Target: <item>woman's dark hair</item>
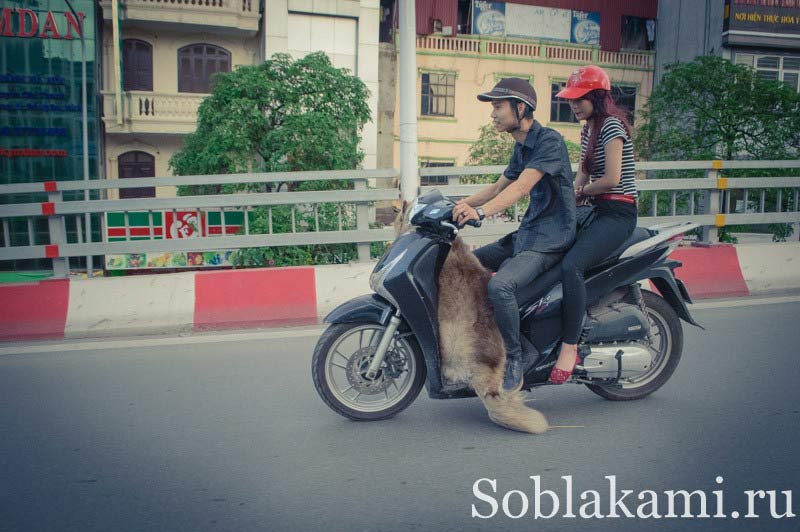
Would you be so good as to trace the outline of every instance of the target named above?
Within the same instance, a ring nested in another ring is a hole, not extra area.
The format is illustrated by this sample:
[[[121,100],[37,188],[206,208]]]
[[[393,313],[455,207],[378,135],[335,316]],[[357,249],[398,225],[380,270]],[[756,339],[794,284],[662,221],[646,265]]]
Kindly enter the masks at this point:
[[[631,138],[631,127],[626,115],[626,111],[622,108],[618,107],[611,96],[610,91],[602,89],[594,89],[586,94],[583,98],[590,101],[593,106],[593,112],[587,121],[590,125],[591,131],[587,148],[581,167],[586,175],[591,175],[591,170],[594,164],[595,151],[602,126],[607,118],[612,117],[619,119],[625,129],[629,139]]]

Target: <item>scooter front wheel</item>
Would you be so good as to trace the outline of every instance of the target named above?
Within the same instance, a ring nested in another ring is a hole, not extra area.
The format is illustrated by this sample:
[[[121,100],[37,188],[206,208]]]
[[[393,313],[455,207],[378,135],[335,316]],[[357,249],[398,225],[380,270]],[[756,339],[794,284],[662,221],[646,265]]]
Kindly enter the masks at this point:
[[[332,410],[345,417],[360,421],[373,421],[391,417],[408,407],[420,393],[426,377],[426,369],[421,350],[413,335],[397,333],[392,338],[380,369],[373,378],[367,378],[367,370],[386,327],[373,323],[342,323],[329,326],[318,340],[312,359],[312,376],[315,388],[323,400]]]

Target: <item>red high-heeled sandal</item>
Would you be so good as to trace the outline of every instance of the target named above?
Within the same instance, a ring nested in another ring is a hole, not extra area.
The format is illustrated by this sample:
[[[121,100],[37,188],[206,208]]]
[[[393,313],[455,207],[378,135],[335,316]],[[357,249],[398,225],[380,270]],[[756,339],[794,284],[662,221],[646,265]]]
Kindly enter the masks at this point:
[[[563,370],[554,366],[551,371],[548,381],[550,383],[559,385],[565,383],[572,375],[577,365],[582,362],[581,356],[577,355],[572,369],[568,371],[567,370]]]

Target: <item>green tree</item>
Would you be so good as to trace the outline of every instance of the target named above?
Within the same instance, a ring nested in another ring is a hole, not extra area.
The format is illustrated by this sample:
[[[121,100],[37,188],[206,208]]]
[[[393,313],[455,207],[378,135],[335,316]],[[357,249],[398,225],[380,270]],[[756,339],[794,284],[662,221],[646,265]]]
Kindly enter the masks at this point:
[[[363,82],[346,70],[334,67],[325,53],[315,52],[295,61],[288,54],[277,54],[260,65],[238,67],[234,72],[215,75],[212,93],[199,106],[197,130],[187,137],[183,148],[174,154],[169,163],[175,175],[194,175],[261,171],[266,172],[352,169],[360,167],[364,153],[358,148],[363,127],[371,118],[367,100],[369,92]],[[246,266],[306,264],[349,261],[356,256],[355,245],[317,245],[246,249],[236,253],[237,264]],[[339,206],[334,204],[321,204],[315,209],[311,206],[295,205],[294,225],[298,231],[323,230],[339,230]],[[281,183],[244,183],[224,186],[179,186],[179,195],[230,193],[245,191],[270,192],[277,190]],[[288,183],[285,188],[304,191],[352,188],[352,182],[336,180]],[[272,207],[272,228],[274,233],[292,232],[292,206]],[[251,233],[268,233],[270,223],[268,208],[253,208],[249,222]],[[352,207],[342,210],[342,229],[354,228],[355,222]]]
[[[296,61],[286,54],[277,54],[260,65],[238,67],[235,71],[216,75],[212,94],[199,106],[197,131],[187,137],[184,148],[171,158],[170,167],[179,175],[260,171],[273,172],[357,168],[364,156],[358,148],[361,130],[370,117],[367,99],[369,93],[363,82],[344,69],[335,68],[323,52],[316,52]]]
[[[643,119],[636,136],[638,155],[649,160],[766,159],[796,159],[800,150],[800,95],[792,88],[781,82],[764,79],[753,69],[714,56],[696,58],[693,62],[669,64],[661,81],[654,89],[641,115]],[[783,238],[792,228],[781,223],[771,228]],[[722,240],[735,241],[727,228],[719,233]],[[658,204],[659,212],[669,211],[665,196]],[[684,172],[681,177],[699,177],[698,173]],[[650,202],[644,193],[641,204],[648,207]],[[769,201],[775,201],[776,191],[771,191]],[[736,177],[738,172],[728,171],[726,175]],[[791,196],[786,190],[783,195],[787,202]],[[676,177],[674,172],[664,177]],[[773,175],[787,175],[779,171]]]
[[[637,140],[640,155],[651,160],[683,160],[716,158],[729,159],[763,159],[796,158],[800,149],[800,97],[796,91],[783,83],[764,79],[750,67],[734,64],[717,56],[697,57],[693,62],[668,65],[661,81],[653,91],[642,113],[643,125],[639,128]]]

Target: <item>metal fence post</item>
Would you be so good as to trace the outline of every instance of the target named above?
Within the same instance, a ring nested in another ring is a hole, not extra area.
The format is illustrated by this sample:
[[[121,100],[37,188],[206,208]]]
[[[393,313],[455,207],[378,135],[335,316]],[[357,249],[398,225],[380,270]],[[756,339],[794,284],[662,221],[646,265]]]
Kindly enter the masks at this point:
[[[65,219],[63,215],[48,214],[48,228],[50,244],[56,246],[67,243]],[[64,278],[68,277],[69,271],[68,257],[52,256],[52,263],[53,275],[57,278]],[[55,206],[61,203],[62,197],[62,192],[56,191],[54,192],[48,192],[48,202],[55,212]]]
[[[705,199],[702,211],[704,214],[715,215],[715,217],[720,214],[721,197],[721,192],[718,188],[718,181],[720,177],[721,161],[715,159],[712,163],[712,168],[706,170],[706,177],[709,181],[709,185],[705,192]],[[718,229],[716,225],[713,226],[703,226],[702,229],[701,241],[705,242],[714,243],[718,242]]]
[[[356,207],[356,230],[363,231],[369,230],[369,205],[365,202],[359,202]],[[358,262],[368,262],[370,259],[370,242],[357,242],[358,258]],[[356,179],[354,182],[354,190],[367,190],[367,179]]]

